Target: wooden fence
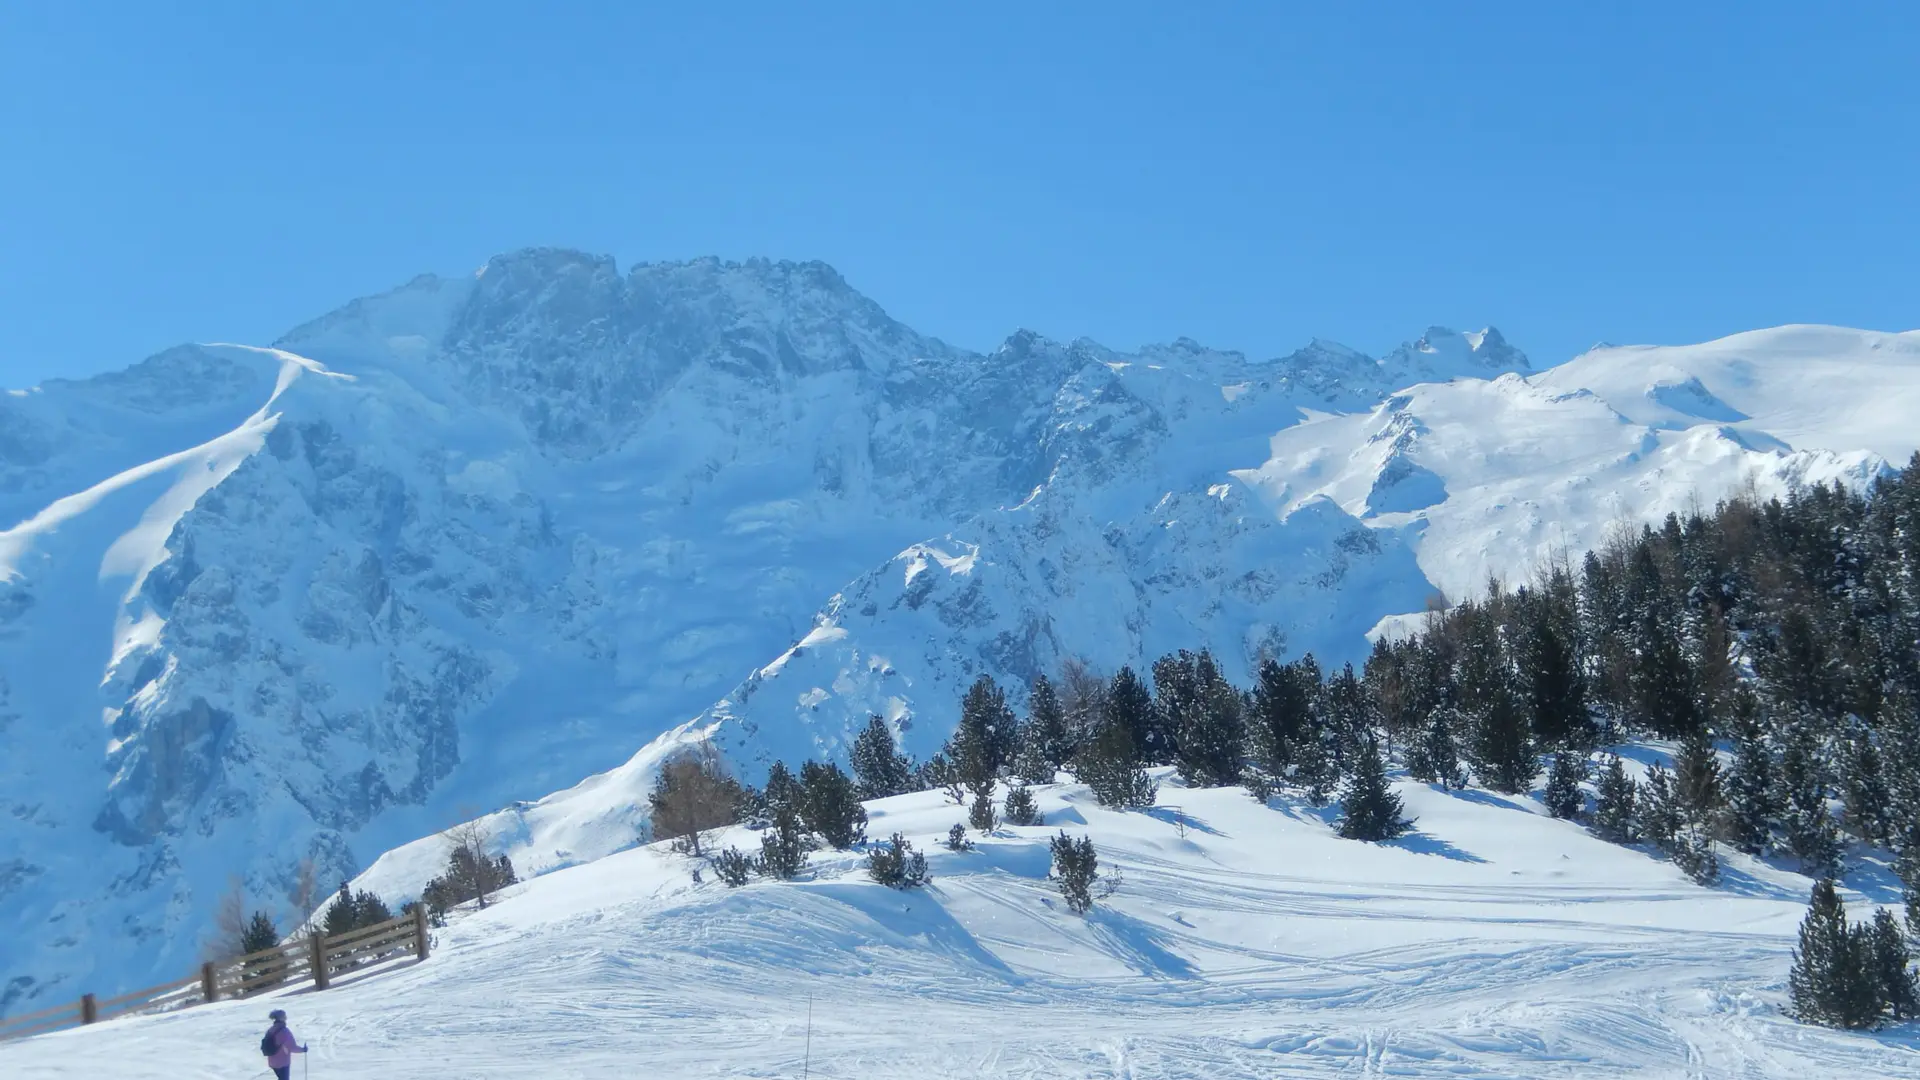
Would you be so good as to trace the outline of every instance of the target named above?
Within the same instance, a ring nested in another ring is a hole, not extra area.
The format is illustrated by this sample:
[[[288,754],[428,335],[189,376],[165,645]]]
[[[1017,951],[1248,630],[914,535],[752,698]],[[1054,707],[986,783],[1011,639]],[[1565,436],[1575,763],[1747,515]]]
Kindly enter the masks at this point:
[[[104,999],[86,993],[78,1001],[22,1015],[0,1018],[0,1041],[131,1015],[171,1011],[222,999],[241,998],[310,981],[315,990],[325,990],[335,978],[410,954],[422,962],[428,957],[429,937],[425,906],[417,906],[413,912],[371,926],[328,937],[317,933],[234,959],[203,964],[197,973],[183,979]]]

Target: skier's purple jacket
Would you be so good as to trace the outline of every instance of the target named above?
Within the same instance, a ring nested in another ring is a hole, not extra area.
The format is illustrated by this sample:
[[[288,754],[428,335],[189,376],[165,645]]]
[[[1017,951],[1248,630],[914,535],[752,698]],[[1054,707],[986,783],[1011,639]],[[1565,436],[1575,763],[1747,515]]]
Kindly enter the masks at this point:
[[[300,1047],[284,1021],[275,1020],[271,1030],[279,1049],[267,1059],[269,1067],[277,1069],[290,1067],[292,1052],[304,1052],[304,1048]]]

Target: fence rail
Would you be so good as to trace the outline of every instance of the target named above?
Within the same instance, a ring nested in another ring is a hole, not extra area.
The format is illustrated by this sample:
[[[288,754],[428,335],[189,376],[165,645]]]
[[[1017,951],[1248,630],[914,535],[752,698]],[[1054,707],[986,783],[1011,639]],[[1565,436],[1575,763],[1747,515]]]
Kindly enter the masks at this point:
[[[332,976],[371,967],[410,953],[419,961],[427,959],[430,944],[425,906],[416,906],[413,913],[330,937],[318,933],[225,961],[206,963],[192,976],[103,999],[85,993],[78,1001],[0,1019],[0,1042],[122,1017],[186,1008],[218,1000],[245,997],[302,982],[310,982],[315,990],[328,989]]]

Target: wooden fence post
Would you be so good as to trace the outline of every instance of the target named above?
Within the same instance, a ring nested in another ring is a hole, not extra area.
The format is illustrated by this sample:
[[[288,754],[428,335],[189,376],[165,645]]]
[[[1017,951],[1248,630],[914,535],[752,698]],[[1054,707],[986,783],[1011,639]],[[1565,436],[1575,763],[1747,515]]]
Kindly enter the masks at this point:
[[[413,911],[415,946],[417,960],[422,961],[428,958],[429,947],[428,923],[425,902],[417,903]]]
[[[325,939],[322,933],[316,932],[310,938],[310,961],[311,973],[316,990],[325,990],[329,985]]]
[[[213,961],[203,962],[201,969],[201,987],[203,1003],[210,1003],[216,1001],[218,989],[216,969]]]
[[[81,1024],[92,1024],[98,1021],[97,997],[91,993],[85,993],[80,1002]]]

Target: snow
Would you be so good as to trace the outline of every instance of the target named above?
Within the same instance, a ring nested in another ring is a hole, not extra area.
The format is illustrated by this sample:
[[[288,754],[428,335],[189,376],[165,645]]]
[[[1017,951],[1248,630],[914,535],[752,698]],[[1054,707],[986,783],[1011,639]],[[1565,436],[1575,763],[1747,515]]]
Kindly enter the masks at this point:
[[[917,756],[940,745],[965,685],[984,672],[1015,686],[1073,654],[1108,669],[1207,644],[1240,680],[1262,655],[1358,661],[1372,635],[1416,624],[1427,604],[1595,543],[1610,529],[1753,485],[1768,494],[1817,479],[1864,480],[1914,448],[1915,336],[1790,327],[1689,347],[1601,351],[1541,372],[1494,331],[1433,330],[1379,359],[1319,340],[1287,357],[1260,360],[1183,341],[1126,353],[1019,332],[989,356],[957,350],[901,327],[821,264],[698,261],[617,269],[607,259],[543,249],[495,258],[481,275],[419,279],[295,329],[273,349],[184,346],[112,374],[0,399],[0,919],[59,933],[0,939],[0,1011],[158,981],[193,963],[218,894],[238,874],[255,902],[275,908],[304,856],[328,879],[409,880],[435,832],[491,814],[515,863],[543,870],[586,863],[631,846],[652,768],[692,730],[711,730],[750,779],[769,761],[840,753],[871,714],[886,717]]]
[[[437,932],[433,958],[318,993],[297,990],[0,1045],[0,1073],[38,1080],[242,1076],[259,1071],[255,1046],[268,1007],[287,1008],[315,1075],[350,1080],[429,1074],[473,1080],[609,1076],[1038,1077],[1267,1077],[1359,1074],[1419,1077],[1891,1077],[1912,1075],[1916,1046],[1910,1027],[1867,1035],[1804,1027],[1782,1016],[1785,975],[1807,881],[1735,856],[1720,887],[1696,887],[1665,862],[1546,817],[1536,799],[1398,783],[1418,829],[1383,846],[1335,839],[1327,811],[1280,799],[1262,807],[1236,789],[1184,790],[1165,777],[1157,808],[1110,813],[1072,784],[1037,789],[1046,826],[1002,829],[959,854],[938,843],[963,811],[930,792],[871,803],[873,836],[900,832],[928,855],[932,884],[900,893],[867,881],[855,853],[818,852],[802,881],[693,885],[687,859],[648,846],[543,876]],[[1090,835],[1118,888],[1084,918],[1067,912],[1047,879],[1049,835]],[[1848,895],[1856,917],[1885,896]],[[756,837],[743,827],[722,842],[751,847]]]

